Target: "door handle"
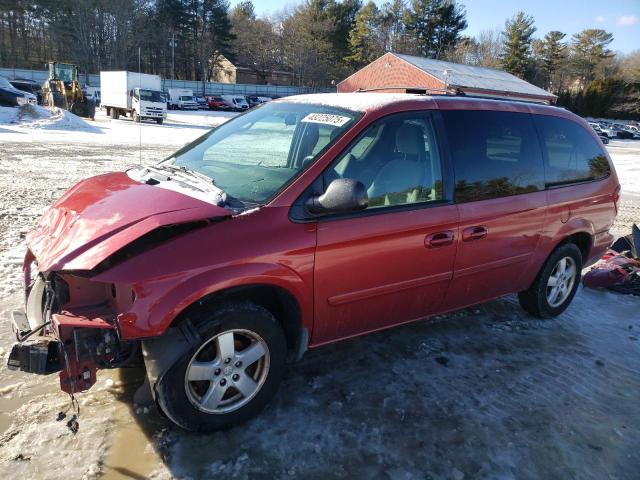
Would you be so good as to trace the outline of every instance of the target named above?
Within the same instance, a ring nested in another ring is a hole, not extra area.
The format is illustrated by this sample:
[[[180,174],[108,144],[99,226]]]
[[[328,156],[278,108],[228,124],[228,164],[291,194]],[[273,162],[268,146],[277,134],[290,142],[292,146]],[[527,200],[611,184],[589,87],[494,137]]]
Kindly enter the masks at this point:
[[[464,229],[462,237],[463,241],[468,241],[479,240],[485,238],[488,234],[488,229],[484,226],[473,226]]]
[[[428,248],[434,248],[453,244],[454,238],[454,231],[442,231],[444,232],[439,232],[428,235],[425,239],[425,246]]]

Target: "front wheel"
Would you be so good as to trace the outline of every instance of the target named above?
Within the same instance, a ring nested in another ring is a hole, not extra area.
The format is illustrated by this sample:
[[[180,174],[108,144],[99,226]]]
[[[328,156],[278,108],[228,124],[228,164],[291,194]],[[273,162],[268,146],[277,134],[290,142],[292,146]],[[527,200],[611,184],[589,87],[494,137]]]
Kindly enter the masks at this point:
[[[201,343],[174,363],[156,386],[158,404],[164,413],[180,427],[193,431],[209,432],[239,424],[257,415],[275,394],[284,372],[286,355],[286,342],[282,328],[273,315],[263,307],[249,302],[229,304],[218,308],[199,322],[197,328],[201,336]]]
[[[518,294],[521,306],[529,313],[539,318],[545,319],[554,317],[562,313],[570,304],[576,292],[580,282],[582,266],[582,257],[580,249],[574,243],[567,243],[558,247],[549,257],[543,266],[535,281],[529,289]]]

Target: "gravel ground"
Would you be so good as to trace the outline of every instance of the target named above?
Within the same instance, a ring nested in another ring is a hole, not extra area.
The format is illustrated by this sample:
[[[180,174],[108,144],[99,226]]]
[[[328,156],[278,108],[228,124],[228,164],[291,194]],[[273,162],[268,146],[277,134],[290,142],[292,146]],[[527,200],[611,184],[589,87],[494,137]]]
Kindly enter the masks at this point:
[[[572,306],[558,319],[541,322],[525,315],[511,296],[467,310],[311,351],[301,363],[291,366],[278,396],[260,417],[241,427],[213,435],[190,435],[173,428],[155,410],[134,405],[131,399],[143,373],[133,369],[98,373],[98,385],[81,396],[80,432],[74,437],[55,417],[68,400],[57,388],[57,376],[40,378],[0,369],[0,477],[7,478],[266,478],[330,478],[449,479],[478,478],[637,479],[640,462],[640,299],[580,288]],[[104,132],[99,142],[92,142],[90,133],[75,142],[56,142],[53,136],[14,130],[5,139],[0,129],[0,318],[0,356],[6,354],[12,342],[7,313],[21,303],[19,267],[23,253],[22,236],[34,225],[44,208],[75,182],[90,175],[120,169],[138,161],[134,141],[122,143],[100,118],[96,123]],[[182,143],[198,136],[202,129],[184,127],[179,137],[142,150],[145,158],[163,158]],[[640,221],[640,196],[624,195],[615,231],[626,232],[632,221]],[[640,145],[612,141],[611,154],[640,159]]]

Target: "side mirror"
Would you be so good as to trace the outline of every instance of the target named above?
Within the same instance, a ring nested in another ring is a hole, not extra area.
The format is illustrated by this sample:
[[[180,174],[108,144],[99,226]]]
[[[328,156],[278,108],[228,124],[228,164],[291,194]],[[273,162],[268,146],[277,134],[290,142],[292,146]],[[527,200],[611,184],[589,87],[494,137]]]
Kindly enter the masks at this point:
[[[305,204],[308,211],[313,214],[330,213],[337,213],[362,210],[368,207],[368,195],[365,187],[361,182],[354,179],[344,178],[340,178],[332,181],[322,195],[310,197]]]

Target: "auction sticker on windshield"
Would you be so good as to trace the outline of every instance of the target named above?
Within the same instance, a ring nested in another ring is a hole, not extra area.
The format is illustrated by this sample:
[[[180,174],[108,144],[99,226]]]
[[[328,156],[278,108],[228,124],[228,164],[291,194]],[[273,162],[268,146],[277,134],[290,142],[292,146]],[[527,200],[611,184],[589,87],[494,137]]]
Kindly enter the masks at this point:
[[[344,126],[350,119],[350,117],[332,114],[315,113],[311,113],[302,119],[302,122],[315,123],[325,124],[340,127]]]

